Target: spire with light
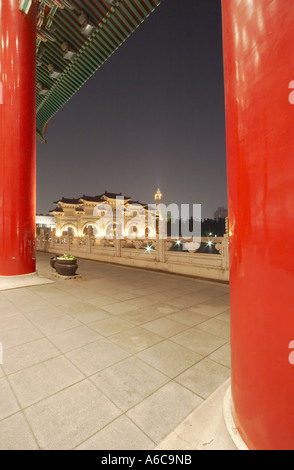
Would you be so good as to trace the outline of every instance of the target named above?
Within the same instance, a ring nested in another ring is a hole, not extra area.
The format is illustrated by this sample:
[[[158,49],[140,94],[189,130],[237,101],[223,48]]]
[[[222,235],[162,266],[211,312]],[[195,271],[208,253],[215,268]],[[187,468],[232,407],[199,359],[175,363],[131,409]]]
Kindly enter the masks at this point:
[[[158,189],[154,196],[155,201],[161,201],[162,197],[162,193],[161,193],[160,189]]]

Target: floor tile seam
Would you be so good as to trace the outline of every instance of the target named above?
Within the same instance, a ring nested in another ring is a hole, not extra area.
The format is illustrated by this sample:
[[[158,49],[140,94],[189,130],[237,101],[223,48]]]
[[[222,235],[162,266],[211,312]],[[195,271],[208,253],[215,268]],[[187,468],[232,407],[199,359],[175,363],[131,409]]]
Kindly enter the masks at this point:
[[[57,354],[41,361],[39,361],[23,368],[17,370],[13,372],[6,372],[7,377],[10,376],[12,376],[19,373],[27,370],[40,364],[42,364],[51,360],[59,358],[63,356],[63,353],[60,353],[59,349]],[[3,369],[4,370],[5,370],[4,366],[2,363]],[[27,342],[26,344],[28,344]]]
[[[94,372],[89,374],[89,375],[85,372],[77,365],[73,362],[71,358],[66,355],[70,353],[65,353],[64,356],[69,360],[71,364],[79,370],[85,377],[85,379],[89,379],[98,373],[102,372],[115,365],[116,365],[133,356],[132,354],[128,353],[129,355],[126,357],[122,358],[115,362],[101,369],[97,370]],[[73,351],[78,351],[78,350],[83,348],[83,346],[81,348],[77,348],[76,350]],[[122,350],[123,352],[127,352],[128,351]]]
[[[110,400],[111,400],[114,405],[119,408],[121,412],[129,418],[131,418],[126,414],[128,413],[135,408],[151,397],[153,395],[168,385],[175,382],[174,379],[171,378],[165,374],[161,372],[161,374],[165,376],[168,380],[152,391],[134,405],[133,404],[130,408],[124,409],[110,399],[103,390],[100,389],[98,385],[94,384],[98,390],[100,392]],[[147,364],[151,367],[156,370],[153,366],[150,366],[150,364]],[[197,396],[198,395],[194,393],[196,392],[192,392],[193,394]],[[135,422],[134,423],[135,425],[139,427]],[[187,388],[183,386],[183,388],[185,388],[188,390]],[[93,376],[97,374],[93,374]],[[141,428],[140,429],[143,431]]]
[[[110,340],[117,334],[121,334],[119,333],[117,333],[107,338],[115,345],[132,355],[132,356],[138,354],[136,353],[142,352],[149,348],[166,340],[167,339],[157,334],[161,339],[150,346],[145,347],[142,349],[138,351],[132,352],[128,351],[124,346],[120,345],[118,345],[114,340]],[[134,329],[139,328],[141,327],[136,327],[125,330],[121,333]],[[146,332],[148,331],[146,330],[145,330]]]
[[[31,408],[32,408],[47,400],[52,398],[69,389],[72,387],[77,385],[85,381],[87,381],[88,377],[84,376],[83,377],[77,380],[76,380],[68,385],[64,386],[58,390],[54,392],[49,394],[42,398],[37,400],[34,402],[24,406],[20,405],[20,410],[24,412],[24,413]]]
[[[21,314],[33,327],[34,328],[41,334],[42,338],[47,338],[46,337],[46,335],[29,319],[31,318],[27,318],[26,314],[22,313]],[[27,344],[31,343],[41,338],[34,338],[34,339],[30,341],[26,341],[25,343],[18,344],[18,345],[7,348],[3,348],[3,354],[5,350],[11,349]],[[16,330],[14,329],[22,328],[20,327],[16,327],[14,328],[10,328]],[[6,329],[5,331],[7,331]],[[27,314],[28,316],[28,313]]]
[[[186,328],[184,328],[176,334],[184,333],[186,330],[192,328],[188,325],[183,323],[180,324]],[[154,333],[154,331],[149,330],[144,326],[148,324],[148,323],[152,323],[152,321],[145,323],[140,326],[145,329],[147,329],[145,330]],[[168,336],[163,337],[167,340],[172,337],[176,335],[174,334]],[[174,320],[172,320],[176,322],[178,321]],[[157,334],[159,333],[155,333],[156,335]],[[153,320],[156,321],[156,320],[157,319]],[[178,323],[180,323],[179,321]]]
[[[218,347],[214,350],[208,354],[203,355],[196,351],[189,349],[184,346],[177,344],[179,343],[171,342],[186,349],[188,353],[189,352],[194,352],[201,357],[200,359],[196,361],[185,369],[175,376],[171,377],[159,369],[155,366],[150,364],[148,361],[143,358],[139,357],[139,354],[143,351],[139,351],[134,357],[136,357],[154,369],[162,374],[166,375],[172,380],[174,380],[182,374],[189,370],[189,369],[202,361],[202,360],[207,359],[230,370],[231,370],[231,367],[223,364],[210,357],[211,354],[213,354],[224,346],[231,343],[230,342],[229,340],[227,343]],[[145,351],[152,348],[154,345],[144,350]]]
[[[196,304],[194,304],[188,307],[181,307],[179,308],[172,305],[167,302],[164,302],[171,307],[177,308],[179,309],[167,315],[173,315],[171,314],[179,313],[179,312],[188,310],[191,313],[195,313],[201,315],[209,317],[207,318],[212,318],[219,314],[217,314],[210,316],[204,313],[202,313],[190,311],[191,308],[197,308],[198,306],[203,304],[203,302],[200,302]]]
[[[145,322],[142,323],[138,325],[134,324],[135,327],[138,327],[144,324],[160,319],[168,317],[171,315],[178,313],[184,310],[188,310],[186,307],[176,310],[178,311],[167,313],[162,314],[164,315],[158,315],[158,317],[152,320]],[[113,315],[116,317],[119,317],[125,314],[133,312],[137,310],[141,310],[139,306],[138,308],[129,312],[125,312],[117,315]],[[207,319],[202,321],[206,321],[209,319],[214,318],[203,314],[200,315],[207,316]],[[143,308],[148,308],[148,306],[146,307],[140,307]],[[126,321],[130,321],[131,323],[131,320],[124,320]],[[196,312],[189,312],[192,313],[198,313]],[[178,323],[181,323],[179,320]],[[178,320],[173,320],[176,321]]]
[[[203,356],[199,360],[185,370],[180,373],[176,376],[174,377],[174,381],[175,380],[181,375],[186,372],[191,368],[203,361],[203,360],[208,359],[209,361],[221,366],[229,370],[230,372],[231,368],[231,367],[225,365],[221,363],[220,363],[214,359],[213,359],[209,356],[214,353],[223,347],[225,345],[222,345],[215,350],[209,353],[210,354],[203,355],[197,352],[196,353],[201,356]]]
[[[5,353],[5,351],[12,349],[29,344],[42,339],[46,338],[42,332],[42,337],[32,339],[32,340],[12,346],[8,347],[4,347],[3,345],[3,356]],[[1,341],[1,337],[0,339]]]
[[[39,325],[35,324],[31,319],[26,316],[30,314],[30,312],[23,314],[27,320],[31,323],[31,325],[35,328],[47,338],[50,336],[53,336],[53,334],[49,335],[48,334],[43,332]],[[79,320],[75,319],[79,324],[61,331],[59,333],[71,330],[77,327],[83,326],[83,322],[82,324]],[[62,314],[71,318],[73,318],[68,314]],[[61,317],[57,314],[56,318],[60,318]],[[57,334],[59,334],[58,333],[54,333]],[[35,313],[34,311],[33,313]],[[50,318],[52,318],[51,316]]]
[[[175,383],[180,386],[184,388],[191,393],[197,397],[202,398],[197,394],[189,389],[184,385],[177,383],[174,378],[172,378],[165,373],[161,371],[155,367],[149,364],[141,358],[137,357],[137,358],[153,369],[158,372],[162,375],[166,377],[167,381],[162,384],[147,395],[144,398],[134,405],[127,409],[123,409],[108,396],[93,380],[93,378],[98,372],[102,372],[110,367],[119,364],[117,363],[112,365],[100,371],[94,373],[90,376],[87,377],[91,382],[97,389],[105,397],[109,400],[121,411],[124,416],[125,414],[130,420],[130,417],[126,414],[134,408],[138,406],[147,399],[151,397],[152,395],[171,383]],[[156,444],[157,444],[149,435],[134,422],[137,427],[146,434],[148,438],[152,440]],[[126,358],[119,362],[121,362],[128,358]],[[135,357],[137,356],[132,356]]]
[[[129,313],[134,312],[138,310],[141,310],[139,309],[143,307],[140,307],[136,306],[135,308],[127,311],[128,312],[123,312],[116,314],[113,313],[105,309],[104,310],[102,305],[101,307],[97,307],[99,308],[105,312],[106,313],[116,316],[122,315],[126,313]],[[106,306],[111,305],[115,305],[113,304],[109,304]],[[117,303],[123,303],[121,302],[114,302]]]
[[[165,376],[168,380],[152,391],[134,405],[133,405],[129,408],[125,409],[123,408],[118,404],[103,390],[94,382],[94,376],[97,375],[97,372],[88,377],[88,378],[98,391],[118,409],[121,413],[119,417],[124,415],[129,418],[127,415],[127,413],[137,406],[139,405],[145,400],[149,398],[155,393],[157,392],[165,386],[174,381],[164,374]],[[114,420],[118,418],[118,417],[114,419]],[[148,434],[147,437],[149,437]],[[118,364],[113,364],[116,365]],[[106,424],[105,427],[107,426]]]
[[[119,408],[122,412],[123,413],[127,413],[128,411],[136,406],[149,397],[154,393],[162,388],[169,383],[173,381],[173,379],[171,378],[165,373],[157,369],[153,366],[149,364],[142,359],[138,357],[135,358],[138,359],[155,371],[158,372],[167,379],[166,381],[157,388],[144,397],[144,398],[135,405],[132,406],[126,410],[122,408],[117,404],[113,402],[114,405]],[[109,399],[110,399],[102,389],[94,382],[94,378],[97,374],[105,371],[110,368],[114,366],[116,366],[120,363],[116,363],[100,371],[94,373],[90,376],[88,377],[98,390]],[[125,360],[131,358],[126,358],[123,360],[119,362],[122,362]]]
[[[212,359],[212,358],[208,356],[210,355],[206,356],[205,355],[204,359],[208,359],[210,362],[214,362],[213,363],[226,369],[228,369],[228,371],[231,371],[231,367],[223,364],[219,362],[214,359]],[[212,352],[211,354],[213,354]]]
[[[5,315],[7,316],[1,316],[0,318],[0,322],[3,318],[3,320],[10,318],[14,317],[12,316],[22,315],[23,313],[19,311],[15,312],[14,312],[10,314]],[[12,306],[15,308],[16,308],[13,304]]]
[[[171,381],[185,389],[190,393],[199,398],[203,401],[197,405],[196,408],[190,411],[183,417],[174,425],[174,430],[190,416],[190,414],[202,404],[202,403],[206,400],[201,397],[185,387],[186,386],[181,385],[174,381]],[[147,434],[147,437],[152,440],[155,444],[157,446],[173,431],[169,431],[161,437],[159,442],[157,442],[153,439]],[[129,415],[130,411],[137,406],[136,404],[136,406],[127,411],[126,414],[127,418],[131,419],[131,420],[141,431],[145,432],[138,422],[137,424]],[[141,403],[144,401],[143,399]]]
[[[201,325],[214,318],[215,317],[210,317],[190,327],[189,329],[196,329],[200,331],[205,333],[210,334],[210,335],[225,341],[229,341],[229,339],[228,338],[224,338],[208,331],[198,328],[196,328],[200,325]],[[220,321],[227,325],[229,323],[224,320],[218,320]],[[183,332],[178,333],[179,335],[182,333],[186,332],[188,330],[186,330]],[[175,335],[172,337],[176,336],[178,335]],[[193,313],[192,311],[191,313]]]
[[[65,333],[69,331],[73,331],[73,330],[86,326],[86,327],[89,325],[83,324],[80,326],[76,326],[76,327],[69,330],[66,330],[56,334],[47,336],[46,339],[48,339],[52,345],[60,351],[61,355],[65,355],[80,349],[84,347],[94,343],[102,339],[108,339],[101,335],[96,331],[94,329],[90,328],[91,332],[95,332],[98,336],[102,336],[99,338],[92,339],[88,342],[82,345],[66,351],[64,351],[57,345],[54,342],[51,338],[54,336]]]
[[[222,340],[226,342],[211,351],[208,355],[206,354],[203,355],[203,358],[214,352],[220,348],[224,346],[228,343],[230,343],[230,340],[226,340],[217,336],[214,337]],[[194,353],[200,354],[199,352],[193,349],[186,347],[188,346],[183,346],[182,344],[178,343],[174,340],[171,338],[168,340],[170,341],[176,345],[179,346],[186,348],[189,351],[196,352]],[[190,328],[192,329],[196,328],[194,327]],[[200,330],[198,331],[202,331],[204,330]],[[175,336],[177,336],[176,334]],[[211,336],[213,336],[212,334]]]
[[[96,321],[86,325],[91,329],[91,331],[95,332],[100,335],[105,339],[111,338],[110,337],[123,332],[128,331],[137,327],[137,325],[133,325],[129,327],[131,328],[127,328],[121,331],[113,333],[113,334],[106,336],[104,336],[101,332],[100,334],[97,330],[90,326],[92,323],[96,323]],[[99,321],[109,320],[107,318],[106,319],[98,320]],[[116,317],[115,315],[114,317]]]
[[[130,327],[118,332],[116,332],[107,336],[107,338],[110,338],[118,334],[129,331],[136,328],[141,328],[145,329],[146,331],[150,333],[156,334],[158,336],[162,336],[158,333],[155,333],[149,330],[147,330],[144,327],[145,324],[149,323],[151,322],[145,322],[147,323],[143,323],[137,324],[133,323]],[[125,320],[123,321],[129,322],[129,320]],[[158,319],[162,318],[163,317],[159,317]],[[151,323],[153,321],[152,319]],[[116,315],[115,317],[117,317]],[[156,318],[155,320],[157,320]],[[94,323],[93,321],[92,323]]]
[[[195,327],[204,323],[214,318],[216,317],[213,317],[202,314],[199,314],[200,315],[202,315],[208,317],[204,319],[197,323],[193,325],[189,325],[188,328],[189,329],[195,328]],[[198,314],[198,313],[196,312],[188,312],[192,314],[194,313]],[[181,333],[182,332],[178,333],[181,334]],[[174,312],[177,313],[179,312]],[[177,335],[172,335],[175,336]],[[171,313],[170,315],[172,315]],[[176,319],[175,321],[177,321]]]
[[[202,356],[201,354],[197,353],[201,357],[185,369],[184,369],[178,374],[172,377],[170,376],[165,372],[164,372],[158,368],[154,365],[152,365],[146,360],[145,359],[138,356],[136,357],[141,360],[147,365],[151,367],[157,371],[158,372],[164,375],[169,378],[169,381],[173,381],[182,374],[202,361],[207,356]],[[187,350],[190,352],[191,352],[191,350]]]
[[[143,432],[148,439],[151,440],[154,445],[156,445],[156,443],[143,431],[127,416],[126,417],[126,413],[123,413],[121,414],[112,420],[108,423],[103,426],[103,427],[75,446],[72,450],[77,450],[77,448],[92,438],[96,436],[96,434],[100,433],[101,432],[113,423],[118,419],[124,416],[130,420],[139,430]]]
[[[2,333],[4,337],[8,332],[9,332],[20,329],[24,329],[28,326],[30,325],[17,325],[19,326],[15,326],[3,329],[2,330],[0,334]],[[28,320],[27,317],[26,320]],[[13,317],[8,317],[11,318]],[[31,324],[30,326],[32,326]]]
[[[40,285],[33,285],[35,286],[31,286],[24,289],[27,289],[29,292],[34,293],[32,292],[34,291],[30,289],[33,289],[37,288],[41,286]],[[42,300],[47,302],[47,299],[45,298],[37,292],[37,290],[38,289],[36,289],[36,293],[35,291],[34,294]],[[50,276],[50,280],[52,280],[54,284],[55,282]],[[48,284],[48,286],[52,287],[52,284]],[[46,287],[46,284],[45,287],[44,285],[40,287],[47,288]],[[51,304],[48,301],[49,305]],[[48,277],[48,276],[49,275],[45,276]],[[51,298],[51,295],[50,296]],[[53,296],[54,298],[54,295]]]
[[[64,315],[68,315],[72,319],[78,321],[81,325],[79,326],[86,326],[90,324],[90,323],[94,323],[100,320],[95,320],[91,322],[88,322],[88,323],[77,318],[75,315],[81,315],[85,312],[80,312],[77,314],[71,313],[67,313]],[[104,314],[108,313],[109,316],[111,316],[115,317],[116,316],[108,312],[103,311],[102,313]],[[93,312],[87,312],[85,313],[94,314],[95,312],[95,311]],[[105,320],[108,318],[103,318],[101,320]],[[100,307],[99,308],[100,310]]]
[[[211,392],[210,391],[208,396],[203,396],[199,393],[197,393],[190,389],[189,387],[182,383],[176,380],[175,381],[176,383],[186,389],[191,393],[192,393],[203,400],[203,402],[205,401],[218,389],[219,385],[213,390]]]
[[[71,361],[69,357],[66,356],[66,353],[64,353],[51,341],[49,336],[47,336],[43,338],[45,338],[49,341],[51,345],[57,349],[60,353],[59,355],[49,359],[42,361],[41,361],[26,368],[11,374],[7,375],[3,369],[3,371],[7,379],[8,379],[9,376],[38,365],[48,361],[49,360],[63,357],[77,370],[83,375],[82,379],[72,384],[61,389],[53,394],[51,394],[40,400],[31,405],[28,405],[28,407],[21,407],[21,409],[25,409],[29,407],[29,406],[33,406],[34,404],[44,400],[45,399],[55,395],[65,389],[70,387],[75,384],[87,379],[87,375],[78,367]],[[9,387],[12,387],[11,383]],[[68,331],[70,330],[65,330]],[[35,340],[31,341],[32,342]],[[27,344],[29,343],[24,343]]]
[[[64,352],[50,340],[50,336],[55,336],[53,335],[47,335],[42,332],[34,323],[32,323],[30,319],[26,319],[31,322],[33,327],[35,327],[43,336],[43,337],[50,341],[53,347],[57,348],[60,352],[60,355],[65,355],[71,352],[79,349],[83,347],[83,346]],[[90,326],[92,324],[86,324],[82,323],[76,326],[60,332],[61,333],[73,330],[82,326],[89,327],[94,333],[100,334]],[[178,334],[186,332],[190,329],[194,329],[199,325],[206,322],[208,320],[212,318],[208,316],[207,320],[204,320],[198,324],[191,326],[187,326],[187,328]],[[4,351],[9,349],[13,349],[19,346],[32,343],[43,338],[37,338],[19,345],[10,347],[11,348],[5,348]],[[174,335],[167,338],[162,336],[162,340],[155,344],[168,340],[178,345],[172,338],[178,335]],[[147,322],[142,324],[131,327],[122,332],[129,331],[135,328],[141,328],[145,329],[143,325],[150,322]],[[227,338],[222,338],[209,332],[199,329],[199,330],[212,335],[217,338],[225,340],[228,342]],[[105,337],[101,335],[103,339],[109,339],[112,343],[118,345],[114,342],[110,338],[121,332]],[[86,344],[86,345],[91,344],[99,340],[100,339],[96,339]],[[148,346],[148,347],[138,352],[144,351],[148,349],[153,346]],[[224,323],[228,323],[222,320],[218,320]],[[130,352],[123,348],[125,352]],[[187,348],[185,348],[190,351],[192,349]],[[162,335],[156,334],[160,337]],[[26,314],[21,314],[24,316]],[[225,345],[219,346],[221,347]],[[118,316],[113,316],[116,317]],[[145,330],[148,331],[150,330]],[[58,334],[60,333],[55,333]],[[133,353],[136,354],[138,353]],[[44,362],[46,361],[41,361]]]
[[[15,391],[9,379],[9,376],[6,375],[5,372],[4,372],[6,379],[13,394],[19,409],[18,411],[4,418],[5,419],[15,415],[21,412],[28,426],[37,445],[40,450],[40,446],[37,438],[32,428],[28,419],[23,410],[23,408]],[[2,420],[3,422],[3,418],[0,422],[0,424]]]
[[[27,302],[22,302],[16,303],[11,300],[12,301],[10,301],[13,306],[18,309],[19,305],[21,305],[28,304],[32,302],[32,300],[30,300]],[[48,307],[47,306],[45,307],[41,307],[44,308],[48,308],[50,306],[50,303],[46,301],[44,302],[48,303]],[[39,296],[38,297],[40,298],[36,300],[40,300],[44,301],[44,299],[43,299]],[[41,308],[39,309],[35,309],[37,310],[41,310]],[[23,313],[25,312],[21,312],[19,313]],[[25,289],[27,288],[22,288]],[[11,290],[10,291],[11,293]]]
[[[96,298],[104,297],[108,297],[108,295],[102,295],[98,297],[90,297],[92,298],[86,297],[81,297],[77,295],[73,294],[68,294],[72,297],[73,297],[75,301],[76,299],[82,301],[86,302],[91,304],[91,300],[95,299]],[[113,303],[117,303],[116,299],[113,300],[115,301],[108,304],[106,305],[112,305]],[[100,308],[102,307],[98,306],[96,307]],[[93,303],[92,305],[94,305]]]
[[[207,322],[205,321],[195,325],[193,328],[197,329],[205,333],[207,333],[215,337],[225,341],[230,341],[230,338],[220,336],[216,334],[206,330],[200,328],[196,328],[199,326],[197,325],[201,325]],[[217,320],[224,323],[224,325],[228,325],[228,322],[227,322],[223,320]]]

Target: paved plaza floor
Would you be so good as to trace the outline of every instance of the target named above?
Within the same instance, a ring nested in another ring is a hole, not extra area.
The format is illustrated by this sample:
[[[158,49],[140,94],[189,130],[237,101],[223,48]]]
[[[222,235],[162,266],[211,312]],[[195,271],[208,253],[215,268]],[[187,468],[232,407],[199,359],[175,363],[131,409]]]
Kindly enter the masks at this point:
[[[83,278],[74,280],[55,280],[50,284],[0,291],[0,341],[3,346],[3,363],[0,369],[0,449],[58,449],[149,450],[162,448],[164,441],[219,387],[230,377],[229,312],[229,285],[85,260],[79,260],[79,272]],[[37,267],[39,274],[50,278],[49,254],[39,253]]]

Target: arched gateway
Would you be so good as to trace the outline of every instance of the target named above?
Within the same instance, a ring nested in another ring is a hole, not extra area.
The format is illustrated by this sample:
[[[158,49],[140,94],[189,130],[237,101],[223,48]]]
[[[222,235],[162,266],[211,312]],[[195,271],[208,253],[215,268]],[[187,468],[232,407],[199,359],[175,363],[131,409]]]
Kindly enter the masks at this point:
[[[294,372],[292,356],[294,334],[292,296],[294,276],[294,257],[291,245],[294,228],[293,194],[294,184],[293,82],[294,78],[294,0],[222,0],[227,136],[228,189],[230,232],[230,253],[232,380],[233,418],[243,439],[250,449],[294,449]],[[91,2],[71,0],[34,1],[30,0],[1,1],[0,20],[1,50],[0,93],[0,276],[24,275],[35,272],[35,133],[44,141],[49,120],[161,2],[161,0],[95,0]],[[35,71],[37,39],[37,78]],[[280,231],[281,223],[286,229],[286,234]]]

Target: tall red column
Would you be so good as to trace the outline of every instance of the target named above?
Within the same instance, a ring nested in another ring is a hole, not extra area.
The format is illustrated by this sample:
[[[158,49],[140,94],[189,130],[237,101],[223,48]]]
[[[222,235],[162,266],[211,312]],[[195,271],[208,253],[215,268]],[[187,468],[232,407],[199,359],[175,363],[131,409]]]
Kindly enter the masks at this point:
[[[35,213],[36,135],[35,73],[36,63],[35,59],[36,49],[36,4],[34,3],[27,15],[19,11],[19,0],[0,1],[0,92],[2,90],[2,99],[0,98],[0,276],[6,276],[21,275],[35,272]]]
[[[293,300],[294,282],[294,112],[291,83],[294,79],[294,0],[223,0],[223,25],[227,142],[228,187],[230,238],[232,383],[233,417],[242,437],[250,449],[294,449],[294,367],[291,352],[294,348],[294,306]]]

